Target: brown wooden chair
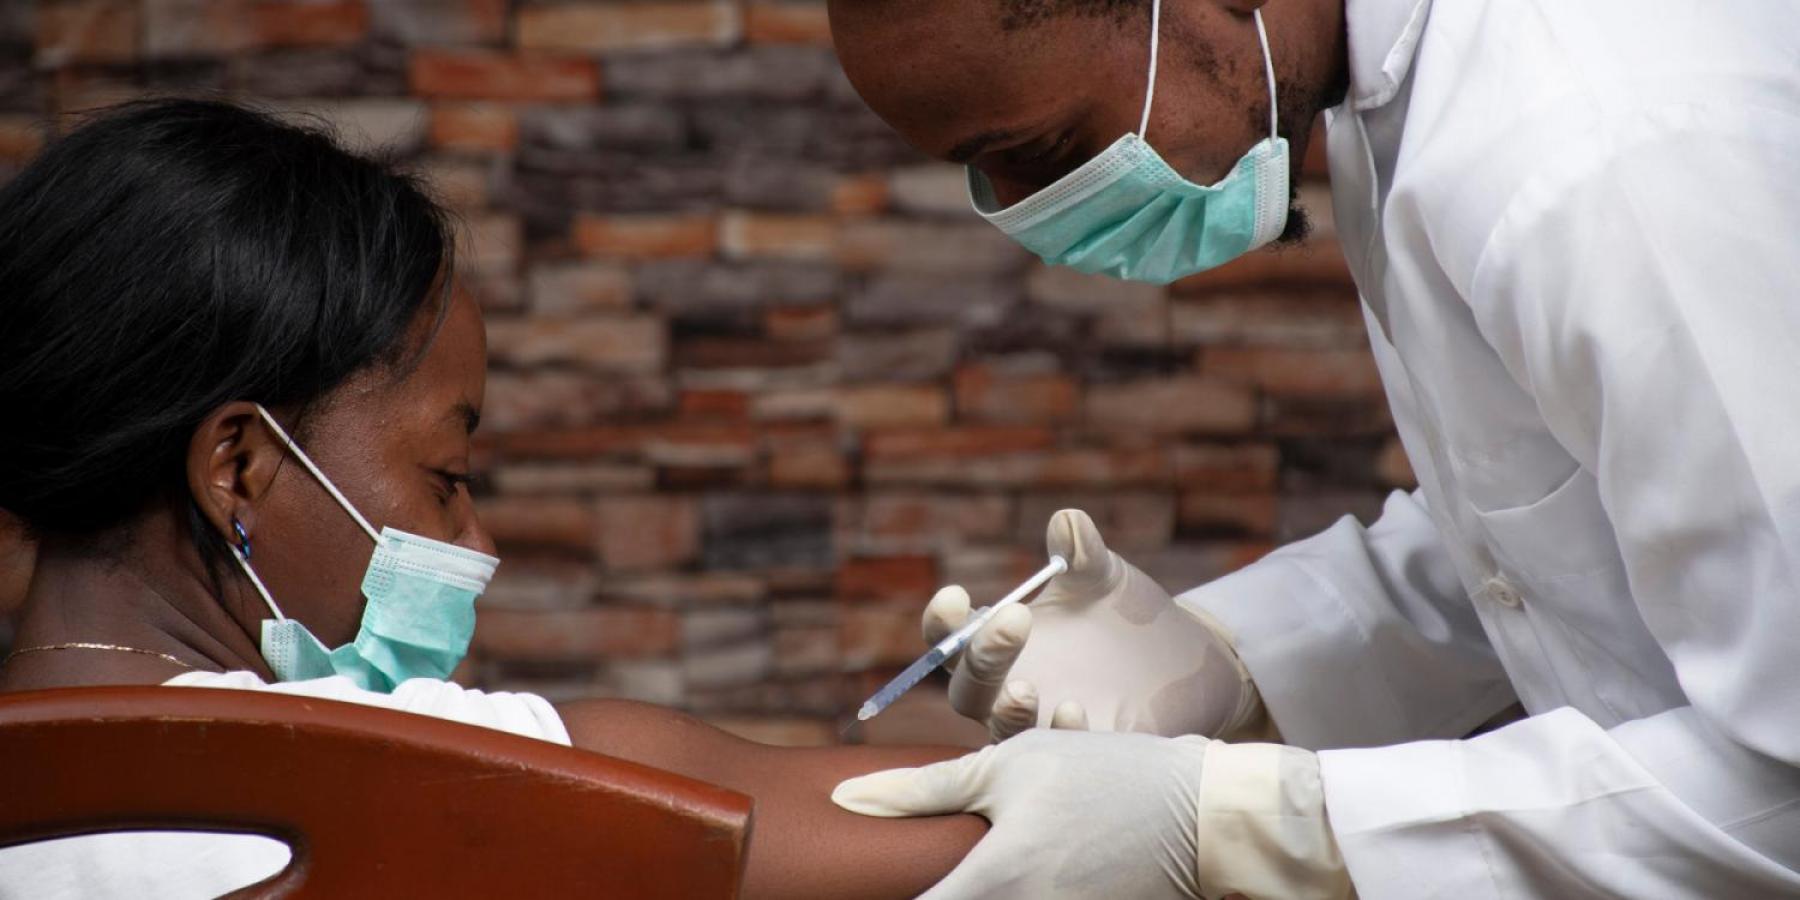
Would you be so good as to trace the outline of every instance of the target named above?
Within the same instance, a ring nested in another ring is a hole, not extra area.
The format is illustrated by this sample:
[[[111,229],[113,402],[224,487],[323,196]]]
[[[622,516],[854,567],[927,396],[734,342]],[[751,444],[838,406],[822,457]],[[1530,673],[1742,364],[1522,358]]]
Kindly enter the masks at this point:
[[[260,833],[287,841],[294,856],[286,870],[233,896],[264,897],[457,896],[659,898],[735,897],[746,857],[751,799],[718,787],[629,762],[478,727],[345,703],[282,695],[198,688],[106,687],[0,694],[0,846],[62,836],[114,830],[198,830]]]

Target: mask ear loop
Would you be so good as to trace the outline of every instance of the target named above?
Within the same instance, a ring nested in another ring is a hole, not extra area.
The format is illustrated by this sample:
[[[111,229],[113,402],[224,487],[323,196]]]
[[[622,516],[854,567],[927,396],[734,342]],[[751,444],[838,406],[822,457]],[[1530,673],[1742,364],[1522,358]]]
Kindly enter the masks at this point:
[[[277,620],[282,620],[287,618],[275,602],[264,584],[249,564],[251,548],[249,539],[241,524],[234,518],[231,523],[238,540],[235,552],[232,556]]]
[[[1265,70],[1270,102],[1270,123],[1271,141],[1278,139],[1276,85],[1272,62],[1272,57],[1262,17],[1259,8],[1253,11],[1253,17],[1264,58]],[[1153,42],[1152,58],[1154,62],[1154,43]],[[1146,108],[1146,118],[1149,113]]]
[[[1158,64],[1159,33],[1161,0],[1152,0],[1152,13],[1150,27],[1149,67],[1145,101],[1137,134],[1142,140],[1146,137],[1148,124],[1153,102]]]
[[[264,407],[260,403],[255,405],[260,416],[289,450],[377,545],[381,543],[380,535],[341,493],[337,488],[322,472]]]

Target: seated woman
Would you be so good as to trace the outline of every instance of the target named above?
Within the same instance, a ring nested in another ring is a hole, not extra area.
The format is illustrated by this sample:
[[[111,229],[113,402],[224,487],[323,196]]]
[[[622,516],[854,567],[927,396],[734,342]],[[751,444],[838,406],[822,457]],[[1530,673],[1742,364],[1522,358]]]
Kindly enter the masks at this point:
[[[40,542],[38,562],[0,690],[115,684],[163,684],[304,693],[455,719],[631,759],[749,793],[758,801],[746,896],[912,897],[941,877],[984,832],[981,819],[883,820],[847,814],[829,802],[831,787],[850,774],[947,758],[954,748],[775,748],[737,739],[682,714],[639,704],[600,700],[553,707],[539,696],[471,691],[444,680],[465,653],[474,624],[473,602],[497,563],[465,487],[484,388],[484,331],[478,307],[454,286],[447,217],[411,180],[341,150],[326,137],[222,102],[160,101],[123,107],[56,142],[0,192],[0,505],[24,521]],[[284,865],[286,850],[268,839],[230,835],[106,834],[0,849],[0,896],[209,896],[256,881]]]

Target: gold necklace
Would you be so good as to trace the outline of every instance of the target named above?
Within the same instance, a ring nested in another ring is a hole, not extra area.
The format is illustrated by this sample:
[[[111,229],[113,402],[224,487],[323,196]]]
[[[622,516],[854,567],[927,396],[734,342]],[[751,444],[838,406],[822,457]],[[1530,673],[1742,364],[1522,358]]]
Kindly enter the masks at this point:
[[[88,642],[68,642],[64,643],[23,648],[12,651],[6,658],[8,661],[15,657],[31,653],[73,649],[126,652],[156,657],[186,669],[192,670],[196,668],[174,656],[156,651],[118,645]]]

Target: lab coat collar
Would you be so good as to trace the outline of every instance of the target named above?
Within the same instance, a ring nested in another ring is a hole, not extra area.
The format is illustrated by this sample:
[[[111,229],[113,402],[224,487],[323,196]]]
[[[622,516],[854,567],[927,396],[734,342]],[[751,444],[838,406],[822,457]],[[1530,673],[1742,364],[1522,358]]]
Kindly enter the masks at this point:
[[[1429,13],[1431,0],[1346,0],[1345,18],[1347,23],[1350,82],[1349,104],[1353,110],[1362,111],[1381,106],[1394,97],[1412,65],[1420,35]]]

